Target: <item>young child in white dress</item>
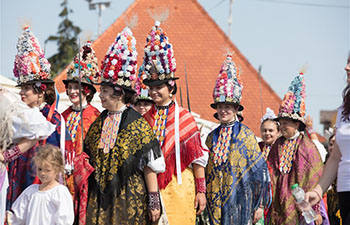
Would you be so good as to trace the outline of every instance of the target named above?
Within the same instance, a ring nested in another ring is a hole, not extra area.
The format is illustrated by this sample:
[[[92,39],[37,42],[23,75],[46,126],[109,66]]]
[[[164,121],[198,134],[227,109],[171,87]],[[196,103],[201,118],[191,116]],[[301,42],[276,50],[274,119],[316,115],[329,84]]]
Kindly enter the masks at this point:
[[[36,168],[37,175],[42,183],[40,184],[33,184],[24,190],[23,192],[14,203],[10,211],[8,211],[8,224],[13,225],[72,225],[74,221],[74,211],[72,198],[67,188],[59,183],[58,179],[60,174],[63,174],[64,170],[64,163],[62,153],[57,147],[50,145],[44,145],[46,146],[39,147],[36,155],[33,160]]]

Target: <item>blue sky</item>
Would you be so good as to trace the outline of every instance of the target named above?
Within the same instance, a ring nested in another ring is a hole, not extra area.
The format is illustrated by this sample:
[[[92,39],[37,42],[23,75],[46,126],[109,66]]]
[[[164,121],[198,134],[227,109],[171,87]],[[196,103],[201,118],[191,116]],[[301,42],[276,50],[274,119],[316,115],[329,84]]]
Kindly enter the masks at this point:
[[[313,117],[316,130],[322,132],[322,127],[319,123],[319,111],[335,109],[341,104],[341,93],[346,84],[346,77],[344,69],[350,47],[350,0],[234,0],[233,4],[232,29],[231,40],[256,69],[262,65],[262,76],[270,85],[277,94],[282,98],[292,80],[302,66],[307,63],[309,68],[305,75],[307,96],[306,103],[307,113]],[[48,36],[56,34],[59,22],[61,21],[58,17],[61,0],[1,0],[0,5],[1,10],[0,61],[0,74],[9,77],[13,77],[12,72],[17,40],[23,24],[28,22],[43,47]],[[86,0],[70,0],[69,5],[74,11],[70,19],[86,33],[97,33],[97,11],[90,11]],[[197,0],[225,32],[229,29],[227,24],[229,0]],[[133,1],[129,0],[111,0],[111,6],[102,12],[102,31],[109,27]],[[53,42],[46,45],[46,53],[47,57],[55,53],[57,47]]]

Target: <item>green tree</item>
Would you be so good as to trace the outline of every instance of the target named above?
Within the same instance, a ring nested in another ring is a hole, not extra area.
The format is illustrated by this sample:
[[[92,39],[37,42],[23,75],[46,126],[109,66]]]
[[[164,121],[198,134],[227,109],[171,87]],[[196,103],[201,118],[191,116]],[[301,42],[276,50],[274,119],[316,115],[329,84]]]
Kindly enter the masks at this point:
[[[68,65],[78,51],[79,49],[77,42],[78,36],[81,31],[79,27],[74,25],[73,22],[68,19],[68,15],[74,11],[68,8],[68,0],[63,0],[60,6],[64,8],[63,9],[58,16],[64,20],[59,24],[58,31],[56,36],[49,36],[45,42],[50,42],[52,41],[57,43],[58,47],[58,53],[52,56],[48,59],[51,64],[51,73],[53,78],[62,70]]]

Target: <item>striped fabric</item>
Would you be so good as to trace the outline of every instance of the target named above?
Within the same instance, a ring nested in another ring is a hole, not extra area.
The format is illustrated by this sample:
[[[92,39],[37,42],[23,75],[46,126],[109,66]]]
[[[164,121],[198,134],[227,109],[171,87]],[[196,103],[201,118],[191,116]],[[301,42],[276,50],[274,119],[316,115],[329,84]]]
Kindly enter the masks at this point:
[[[181,165],[181,171],[183,172],[190,164],[193,160],[203,156],[203,152],[204,150],[201,144],[200,134],[196,123],[193,117],[187,110],[180,107],[179,110],[179,121],[180,143]],[[158,175],[158,180],[159,188],[164,189],[171,180],[173,175],[176,175],[175,150],[175,104],[174,104],[168,108],[168,114],[166,119],[165,134],[164,139],[161,144],[162,151],[165,159],[166,165],[166,171]],[[152,126],[154,126],[156,121],[158,111],[155,106],[153,106],[144,116],[148,123]]]

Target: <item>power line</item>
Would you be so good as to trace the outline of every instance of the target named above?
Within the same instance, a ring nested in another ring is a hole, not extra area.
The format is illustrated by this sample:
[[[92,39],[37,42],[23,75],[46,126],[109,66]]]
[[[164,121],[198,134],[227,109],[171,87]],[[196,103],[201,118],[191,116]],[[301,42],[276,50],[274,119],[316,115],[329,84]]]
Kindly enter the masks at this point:
[[[298,2],[290,1],[272,0],[254,0],[256,1],[269,2],[273,3],[286,4],[297,5],[302,6],[319,7],[334,8],[338,8],[349,9],[350,7],[349,5],[342,5],[326,4],[308,3]],[[210,9],[208,10],[211,11],[215,9],[224,3],[227,0],[222,0],[219,2],[214,6]]]
[[[335,8],[350,8],[349,6],[343,5],[337,5],[325,4],[307,3],[297,2],[289,1],[271,0],[254,0],[257,1],[270,2],[274,3],[287,4],[295,5],[306,6],[318,7]]]

